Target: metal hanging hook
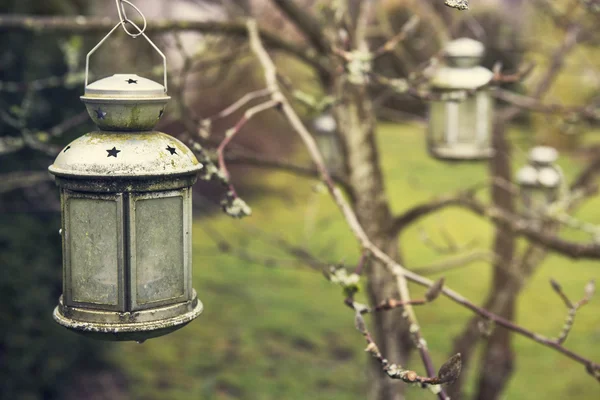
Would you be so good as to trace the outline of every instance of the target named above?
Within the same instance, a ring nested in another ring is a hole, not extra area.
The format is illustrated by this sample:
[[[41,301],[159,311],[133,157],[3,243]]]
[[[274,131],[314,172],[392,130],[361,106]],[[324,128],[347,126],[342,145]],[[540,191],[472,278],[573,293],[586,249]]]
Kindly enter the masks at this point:
[[[123,30],[130,36],[134,38],[144,34],[147,27],[147,21],[144,15],[138,7],[128,0],[115,0],[116,5],[118,14]],[[141,28],[134,22],[128,18],[125,8],[125,4],[129,5],[132,8],[136,11],[141,18],[143,22],[143,28]],[[138,32],[134,33],[130,32],[127,27],[127,24],[130,24],[136,28]]]
[[[90,57],[108,38],[120,25],[128,35],[134,38],[141,36],[148,42],[161,57],[163,61],[163,69],[164,91],[167,92],[167,64],[166,57],[162,51],[152,42],[144,32],[147,27],[147,22],[142,12],[128,0],[116,0],[117,7],[120,20],[98,44],[88,52],[86,57],[85,78],[85,87],[88,87],[89,69],[89,63]],[[123,3],[125,3],[132,7],[143,19],[143,28],[141,28],[132,21],[128,19],[124,8]],[[139,31],[136,33],[132,33],[126,28],[127,22]]]

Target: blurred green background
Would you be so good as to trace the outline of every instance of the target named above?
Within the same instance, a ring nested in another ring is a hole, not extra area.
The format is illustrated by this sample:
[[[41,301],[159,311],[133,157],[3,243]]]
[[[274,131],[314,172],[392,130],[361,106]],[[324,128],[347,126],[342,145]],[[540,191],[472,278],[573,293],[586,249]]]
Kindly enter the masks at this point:
[[[77,336],[57,326],[50,317],[61,290],[60,218],[57,212],[57,191],[48,179],[36,185],[0,193],[0,398],[5,399],[308,399],[364,399],[366,391],[364,340],[354,327],[353,313],[343,305],[342,290],[274,244],[273,238],[282,238],[328,262],[354,264],[358,257],[356,245],[337,210],[316,180],[256,169],[236,169],[241,191],[253,210],[252,217],[235,221],[200,202],[194,227],[194,286],[206,308],[202,315],[183,330],[142,344],[97,342]],[[486,164],[444,164],[426,156],[423,124],[380,122],[379,139],[389,197],[396,212],[487,178]],[[531,341],[516,336],[517,368],[504,396],[508,399],[598,399],[600,390],[579,364]],[[554,255],[547,258],[520,298],[517,322],[548,337],[556,336],[564,323],[565,306],[550,289],[549,278],[557,279],[572,298],[579,298],[588,279],[600,277],[598,262],[573,260]],[[89,49],[98,37],[41,36],[0,32],[0,81],[28,82],[49,76],[61,76],[80,67],[65,49]],[[81,113],[83,106],[79,101],[81,83],[77,81],[26,97],[22,91],[0,91],[1,111],[17,117],[17,124],[0,123],[0,137],[19,137],[19,121],[35,135]],[[493,229],[488,222],[455,208],[431,216],[406,231],[400,241],[406,267],[420,268],[440,259],[419,237],[423,229],[435,240],[442,240],[441,226],[450,231],[459,244],[474,243],[477,248],[488,249]],[[472,314],[443,298],[417,311],[436,365],[442,365],[451,350],[452,340]],[[579,312],[566,347],[600,361],[600,313],[597,298]],[[306,157],[292,138],[278,138],[281,122],[270,117],[256,120],[245,137],[246,143],[299,161]],[[489,264],[478,262],[444,273],[447,284],[478,304],[484,299],[490,282]],[[89,12],[89,2],[1,0],[0,12],[69,15]],[[537,116],[530,123],[511,128],[515,169],[524,162],[527,149],[546,135],[552,123]],[[44,170],[52,161],[52,155],[27,147],[0,158],[0,174]],[[567,177],[573,177],[587,161],[578,151],[564,152],[559,162]],[[578,210],[576,217],[591,223],[600,223],[600,199],[594,198]],[[49,145],[62,145],[93,127],[90,123],[69,130],[65,136],[47,141]],[[205,111],[220,108],[248,88],[242,86],[215,102],[202,105]],[[584,139],[578,139],[577,149],[596,146],[599,130],[588,127]],[[289,63],[287,73],[309,88],[313,77]],[[555,96],[575,92],[573,76],[562,76]],[[432,395],[415,387],[407,390],[407,399],[431,399]],[[224,78],[230,87],[238,85],[247,75],[239,72]],[[31,117],[18,118],[24,107],[34,110]],[[565,231],[565,237],[586,239],[581,233]],[[232,245],[233,253],[222,252],[224,239]],[[415,357],[409,367],[422,372],[419,360]],[[585,57],[597,57],[597,49],[585,49]],[[415,298],[424,292],[419,287],[412,287]],[[214,94],[223,89],[200,88]],[[467,393],[474,392],[473,382],[468,383]],[[571,96],[567,102],[575,102],[583,97]],[[208,187],[207,198],[215,198]],[[237,68],[250,68],[247,62]]]

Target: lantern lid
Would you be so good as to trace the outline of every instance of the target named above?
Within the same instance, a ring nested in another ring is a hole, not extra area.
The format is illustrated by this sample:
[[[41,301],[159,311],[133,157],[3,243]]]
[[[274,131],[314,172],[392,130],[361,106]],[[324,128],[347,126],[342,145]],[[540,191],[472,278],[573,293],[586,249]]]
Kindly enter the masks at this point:
[[[81,99],[90,98],[104,98],[109,97],[121,99],[145,99],[152,98],[167,99],[170,97],[166,95],[166,90],[164,86],[149,79],[133,74],[117,74],[98,80],[90,84],[85,87],[85,94]]]
[[[122,178],[133,179],[149,179],[187,175],[194,175],[204,166],[198,162],[192,151],[184,144],[172,136],[159,132],[138,132],[137,133],[94,131],[76,139],[63,149],[49,168],[50,173],[58,176],[75,179],[84,179],[93,178],[110,180]]]
[[[536,164],[544,165],[548,165],[554,163],[558,158],[558,154],[557,150],[551,147],[547,146],[537,146],[532,149],[529,154],[529,161]]]
[[[84,96],[80,96],[91,118],[100,129],[108,131],[151,131],[162,116],[166,105],[170,97],[166,95],[164,86],[149,79],[133,74],[117,74],[98,80],[86,86]]]

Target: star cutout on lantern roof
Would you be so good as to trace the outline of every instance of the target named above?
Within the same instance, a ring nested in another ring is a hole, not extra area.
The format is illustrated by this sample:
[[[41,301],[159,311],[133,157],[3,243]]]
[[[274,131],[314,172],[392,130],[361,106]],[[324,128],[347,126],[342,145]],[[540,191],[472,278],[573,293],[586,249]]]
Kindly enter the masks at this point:
[[[116,158],[117,158],[117,154],[122,151],[116,149],[116,147],[111,148],[113,149],[107,150],[106,150],[108,153],[107,157],[111,157],[112,156]]]
[[[169,151],[171,155],[178,154],[176,151],[176,149],[168,145],[166,149],[167,150]]]

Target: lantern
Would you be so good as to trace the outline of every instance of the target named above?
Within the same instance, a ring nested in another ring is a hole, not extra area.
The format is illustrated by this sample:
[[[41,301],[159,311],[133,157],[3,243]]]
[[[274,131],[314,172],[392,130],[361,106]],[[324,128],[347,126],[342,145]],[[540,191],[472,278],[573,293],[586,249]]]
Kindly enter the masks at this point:
[[[171,332],[185,325],[200,314],[203,307],[191,285],[192,269],[192,249],[191,234],[192,216],[191,187],[202,167],[193,154],[182,142],[166,134],[152,130],[163,114],[167,101],[166,58],[141,30],[141,34],[163,57],[164,85],[133,74],[117,74],[88,84],[89,58],[117,27],[124,23],[119,23],[86,57],[85,94],[81,98],[89,114],[99,129],[76,139],[63,149],[49,168],[60,190],[62,210],[63,293],[54,312],[54,319],[65,327],[98,339],[142,341]]]
[[[554,164],[558,157],[558,153],[554,148],[543,146],[533,148],[530,152],[528,164],[523,167],[518,171],[516,179],[519,186],[525,215],[532,218],[538,218],[543,217],[548,206],[557,200],[562,180],[562,173],[558,166]]]
[[[484,47],[480,42],[467,38],[462,38],[450,42],[445,49],[445,55],[446,65],[439,68],[435,73],[431,81],[432,93],[435,99],[430,104],[428,134],[428,150],[433,157],[446,160],[480,160],[490,158],[493,154],[490,142],[492,127],[493,102],[489,93],[486,88],[493,76],[492,71],[478,65],[481,61],[484,53]]]
[[[329,113],[324,113],[313,120],[313,128],[315,140],[325,160],[325,162],[330,172],[334,174],[340,174],[343,170],[343,160],[341,156],[342,151],[337,132],[337,125],[334,117]]]

